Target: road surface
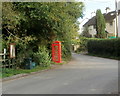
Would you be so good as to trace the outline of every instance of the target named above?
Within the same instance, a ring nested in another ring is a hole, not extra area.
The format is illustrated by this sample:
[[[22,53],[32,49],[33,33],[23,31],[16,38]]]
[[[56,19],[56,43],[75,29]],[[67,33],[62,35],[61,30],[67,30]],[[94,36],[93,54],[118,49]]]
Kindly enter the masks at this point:
[[[77,54],[73,54],[73,59],[67,64],[62,65],[57,68],[50,70],[46,71],[36,74],[21,78],[14,80],[7,81],[3,82],[3,91],[2,89],[3,94],[109,94],[118,92],[118,61],[116,60],[106,59],[97,57],[82,55]]]

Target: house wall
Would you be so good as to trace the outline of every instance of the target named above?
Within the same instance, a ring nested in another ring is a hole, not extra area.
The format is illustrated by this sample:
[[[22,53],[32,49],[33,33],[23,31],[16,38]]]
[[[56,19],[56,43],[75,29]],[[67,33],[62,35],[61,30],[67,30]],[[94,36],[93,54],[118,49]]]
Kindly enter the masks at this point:
[[[109,24],[111,23],[106,23],[106,31],[110,33],[109,34],[108,36],[114,36],[116,31],[116,28],[115,30],[116,26],[115,26],[116,20],[113,20],[112,25]],[[95,37],[96,33],[97,33],[96,30],[92,24],[91,26],[89,26],[88,30],[89,28],[89,33],[93,36],[91,37]],[[120,23],[120,22],[119,21],[119,23]]]
[[[93,25],[91,26],[89,26],[88,30],[89,28],[89,33],[93,36],[91,37],[95,37],[96,33],[96,30]]]
[[[119,13],[118,20],[118,37],[120,37],[120,15]],[[118,3],[118,10],[120,10],[120,0]]]
[[[72,52],[73,50],[74,52],[78,50],[77,49],[81,46],[79,45],[74,45],[73,48]]]
[[[109,33],[108,36],[112,36],[111,35],[115,36],[116,28],[115,30],[116,26],[115,24],[116,22],[115,18],[113,21],[108,23],[107,21],[106,26],[106,31]],[[112,24],[111,25],[111,23],[112,23]]]
[[[118,35],[120,38],[120,15],[119,13],[118,20]]]

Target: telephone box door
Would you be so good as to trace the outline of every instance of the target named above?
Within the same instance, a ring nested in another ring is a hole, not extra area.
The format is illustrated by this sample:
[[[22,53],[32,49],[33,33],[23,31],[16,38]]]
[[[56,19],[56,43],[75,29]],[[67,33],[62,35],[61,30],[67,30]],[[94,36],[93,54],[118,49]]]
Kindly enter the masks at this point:
[[[57,63],[61,63],[61,42],[59,41],[54,41],[52,44],[52,61]]]

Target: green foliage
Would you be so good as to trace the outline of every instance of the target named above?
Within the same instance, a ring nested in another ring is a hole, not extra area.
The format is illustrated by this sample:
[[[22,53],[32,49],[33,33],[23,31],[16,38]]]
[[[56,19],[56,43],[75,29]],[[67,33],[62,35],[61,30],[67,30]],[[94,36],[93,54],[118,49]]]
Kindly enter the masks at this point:
[[[29,36],[23,37],[20,39],[21,38],[16,38],[14,37],[13,39],[13,36],[9,36],[9,38],[6,38],[9,40],[5,40],[5,37],[2,42],[2,47],[7,49],[7,53],[9,53],[9,47],[10,43],[15,43],[16,56],[15,60],[18,68],[19,67],[21,66],[21,62],[24,62],[24,59],[27,58],[31,57],[32,56],[34,52],[33,49],[35,46],[36,45],[32,46],[34,42],[36,39],[36,38]],[[7,59],[9,59],[9,55],[8,54]]]
[[[74,38],[74,40],[73,38],[71,43],[75,45],[79,44],[80,40],[78,37],[78,39]]]
[[[81,36],[79,37],[80,41],[79,43],[80,47],[75,51],[78,52],[86,52],[87,50],[87,42],[92,38],[83,37]]]
[[[107,34],[106,36],[105,27],[106,27],[105,23],[105,19],[103,15],[104,14],[102,14],[100,9],[99,8],[96,12],[96,28],[97,34],[97,38],[106,38]]]
[[[10,35],[9,32],[10,31],[12,33],[17,35],[17,30],[19,29],[18,26],[19,24],[20,26],[20,21],[22,18],[22,17],[20,13],[21,12],[16,11],[14,8],[13,4],[10,2],[2,2],[2,34],[5,34],[6,36]]]
[[[108,55],[118,57],[120,57],[120,50],[119,52],[120,48],[120,38],[116,38],[118,39],[101,39],[89,40],[87,45],[88,51],[89,53],[93,54],[104,55]]]
[[[54,2],[50,3],[46,2],[17,2],[9,3],[5,2],[7,3],[3,3],[3,21],[3,26],[5,25],[6,25],[5,29],[4,27],[3,28],[3,34],[8,32],[6,29],[10,29],[8,30],[13,33],[12,27],[10,28],[8,28],[10,24],[16,30],[14,35],[18,35],[18,37],[25,36],[33,35],[38,39],[39,43],[47,44],[57,39],[59,39],[63,41],[68,40],[66,41],[70,41],[74,34],[77,34],[78,26],[77,19],[82,16],[83,7],[84,7],[82,2]],[[10,20],[19,22],[19,24],[15,22],[15,26],[12,25],[14,25],[13,23],[9,22]],[[11,13],[13,14],[8,14],[11,16],[7,16],[8,13],[12,12]],[[13,13],[19,13],[18,15]],[[20,18],[18,18],[16,19],[15,16]],[[10,11],[7,11],[8,10]],[[5,22],[6,21],[8,22]]]
[[[62,44],[62,52],[63,58],[67,58],[67,57],[71,56],[70,47],[70,45],[72,41],[72,39],[78,35],[77,33],[79,26],[78,22],[77,21],[78,18],[83,16],[83,10],[84,6],[82,2],[5,2],[1,5],[3,5],[2,10],[2,28],[4,44],[4,47],[9,48],[9,43],[16,43],[16,60],[17,58],[18,62],[22,62],[24,59],[25,58],[37,56],[35,57],[38,58],[36,61],[38,63],[42,66],[43,65],[47,66],[46,64],[50,65],[51,59],[50,61],[51,44],[53,41],[58,40],[64,42],[66,42]],[[40,48],[37,48],[41,45],[45,46],[45,49],[44,47]]]
[[[68,42],[63,42],[62,45],[62,57],[64,60],[68,60],[72,57],[71,56],[70,44],[66,43]]]
[[[71,39],[74,35],[72,34],[75,34],[76,30],[78,30],[78,24],[76,22],[78,17],[82,16],[82,11],[83,5],[82,3],[78,3],[72,2],[73,3],[63,2],[56,3],[54,2],[50,3],[44,2],[45,3],[39,2],[41,3],[37,2],[31,3],[32,2],[27,3],[21,2],[22,3],[18,2],[13,4],[17,11],[24,15],[24,19],[21,20],[22,25],[20,27],[24,33],[25,34],[29,35],[33,35],[37,37],[39,39],[40,43],[44,43],[44,44],[49,42],[50,43],[57,38],[63,38],[71,40]]]
[[[33,56],[34,59],[38,64],[39,65],[43,67],[45,67],[50,66],[51,60],[51,56],[50,56],[48,51],[46,47],[44,46],[40,46],[37,53],[34,53],[34,58]]]

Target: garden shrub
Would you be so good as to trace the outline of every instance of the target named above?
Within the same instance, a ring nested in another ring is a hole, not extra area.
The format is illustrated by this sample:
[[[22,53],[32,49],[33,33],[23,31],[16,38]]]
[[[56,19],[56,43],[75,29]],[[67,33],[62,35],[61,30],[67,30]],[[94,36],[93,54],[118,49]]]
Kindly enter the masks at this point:
[[[23,37],[22,36],[20,40],[20,38],[16,38],[12,36],[9,36],[9,38],[7,37],[3,37],[2,42],[2,51],[5,47],[7,50],[7,54],[8,54],[9,54],[9,45],[11,43],[15,43],[15,49],[16,53],[14,54],[16,54],[15,61],[17,68],[22,68],[24,65],[24,59],[32,57],[34,53],[33,50],[33,46],[32,45],[34,44],[35,38],[30,36]],[[7,55],[6,58],[7,59],[11,60],[10,59],[9,56],[10,55]]]
[[[38,52],[34,53],[33,59],[38,65],[42,67],[46,67],[50,66],[51,60],[51,55],[50,57],[49,52],[45,46],[40,46],[38,50]]]
[[[71,59],[71,55],[70,44],[66,43],[67,42],[62,42],[62,46],[61,44],[62,48],[62,60],[66,60],[64,61],[69,60]]]
[[[111,56],[120,57],[120,50],[119,52],[120,48],[120,38],[116,38],[118,39],[94,39],[96,40],[93,39],[89,40],[87,44],[88,52],[94,54],[103,55],[107,55]]]
[[[75,51],[78,52],[82,52],[87,51],[87,44],[88,40],[92,39],[91,38],[83,37],[78,38],[80,39],[79,45],[81,46]]]

